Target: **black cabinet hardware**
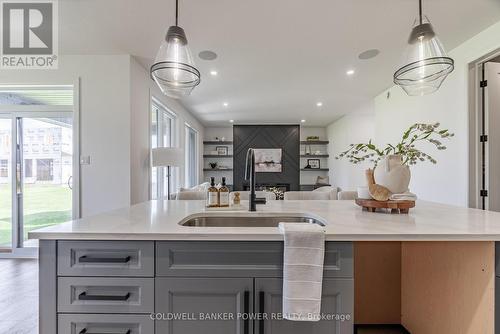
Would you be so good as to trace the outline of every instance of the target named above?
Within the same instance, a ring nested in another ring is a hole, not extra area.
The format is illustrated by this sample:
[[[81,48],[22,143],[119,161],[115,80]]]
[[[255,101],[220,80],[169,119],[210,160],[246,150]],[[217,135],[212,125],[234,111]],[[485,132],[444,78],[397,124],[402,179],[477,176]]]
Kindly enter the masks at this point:
[[[130,293],[126,293],[125,295],[87,295],[87,293],[86,292],[82,292],[78,297],[79,300],[98,301],[126,301],[130,298]]]
[[[121,257],[102,258],[98,257],[89,257],[85,255],[79,258],[79,262],[82,263],[126,263],[130,262],[131,258],[131,256]]]
[[[89,332],[88,332],[86,328],[82,329],[79,333],[80,334],[131,334],[131,330],[130,329],[124,332],[117,333],[119,332],[113,333],[110,332],[106,333]]]
[[[264,291],[260,291],[259,294],[259,312],[259,334],[264,334],[264,323],[265,303],[265,293]]]
[[[249,334],[249,330],[250,314],[249,315],[250,308],[250,304],[249,306],[250,300],[250,293],[249,291],[245,291],[244,294],[244,334]]]

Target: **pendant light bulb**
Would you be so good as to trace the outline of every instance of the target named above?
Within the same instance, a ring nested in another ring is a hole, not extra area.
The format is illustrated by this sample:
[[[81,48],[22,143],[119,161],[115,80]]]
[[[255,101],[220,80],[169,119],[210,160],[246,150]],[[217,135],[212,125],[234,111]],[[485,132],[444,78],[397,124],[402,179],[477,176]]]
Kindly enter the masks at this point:
[[[186,35],[183,29],[177,25],[178,21],[178,0],[176,0],[176,25],[169,27],[165,39],[161,44],[154,63],[151,67],[150,72],[152,78],[157,84],[164,94],[174,98],[180,98],[184,96],[190,95],[191,91],[200,83],[200,72],[196,69],[193,58],[189,49]]]
[[[442,44],[436,34],[428,18],[422,14],[422,0],[419,0],[419,15],[415,22],[409,37],[404,59],[404,65],[394,73],[394,83],[398,85],[410,96],[419,96],[429,94],[438,90],[445,79],[454,69],[454,60],[448,56]]]

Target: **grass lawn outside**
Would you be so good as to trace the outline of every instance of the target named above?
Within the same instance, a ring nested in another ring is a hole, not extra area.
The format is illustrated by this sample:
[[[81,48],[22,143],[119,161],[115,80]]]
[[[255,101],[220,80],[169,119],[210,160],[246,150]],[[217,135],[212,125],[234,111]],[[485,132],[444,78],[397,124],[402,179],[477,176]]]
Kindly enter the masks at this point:
[[[26,241],[28,231],[47,226],[58,224],[66,221],[71,220],[72,204],[72,196],[71,189],[64,185],[40,184],[29,184],[24,186],[24,238]],[[0,184],[0,247],[5,246],[10,247],[11,239],[11,184]]]

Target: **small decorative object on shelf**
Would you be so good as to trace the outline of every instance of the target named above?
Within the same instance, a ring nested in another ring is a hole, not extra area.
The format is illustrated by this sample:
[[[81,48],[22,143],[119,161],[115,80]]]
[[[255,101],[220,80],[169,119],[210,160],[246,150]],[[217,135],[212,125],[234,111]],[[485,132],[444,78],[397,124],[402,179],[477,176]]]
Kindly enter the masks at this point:
[[[217,162],[210,162],[209,164],[210,168],[215,169],[217,168],[218,164]]]
[[[307,155],[311,155],[311,149],[309,145],[305,146],[304,150],[304,154]]]
[[[319,185],[329,185],[329,177],[327,176],[317,176],[316,183],[314,184]]]
[[[304,168],[305,169],[312,169],[311,165],[307,164]]]
[[[319,140],[319,136],[307,136],[306,139],[306,141],[317,141]]]
[[[218,155],[228,155],[228,147],[226,146],[216,146],[216,150]]]
[[[320,169],[320,159],[307,159],[307,166],[305,167],[309,166],[309,168],[314,169]]]
[[[277,200],[284,200],[284,191],[277,187],[270,187],[265,190],[271,192],[275,194]]]

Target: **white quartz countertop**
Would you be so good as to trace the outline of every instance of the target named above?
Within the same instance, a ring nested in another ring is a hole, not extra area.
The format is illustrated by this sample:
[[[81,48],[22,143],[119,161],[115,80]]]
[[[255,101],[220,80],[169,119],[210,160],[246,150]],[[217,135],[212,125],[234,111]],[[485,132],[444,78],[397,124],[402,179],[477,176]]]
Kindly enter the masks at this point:
[[[159,201],[147,202],[121,209],[29,232],[29,238],[40,239],[121,240],[283,240],[277,227],[192,227],[179,225],[189,218],[202,215],[242,217],[240,216],[306,216],[320,220],[326,224],[326,239],[333,241],[500,241],[500,213],[464,208],[429,202],[418,201],[415,208],[411,209],[409,214],[373,213],[363,211],[352,201],[270,201],[265,205],[257,205],[257,212],[239,211],[218,211],[204,209],[204,201]],[[246,210],[248,203],[242,203]]]

